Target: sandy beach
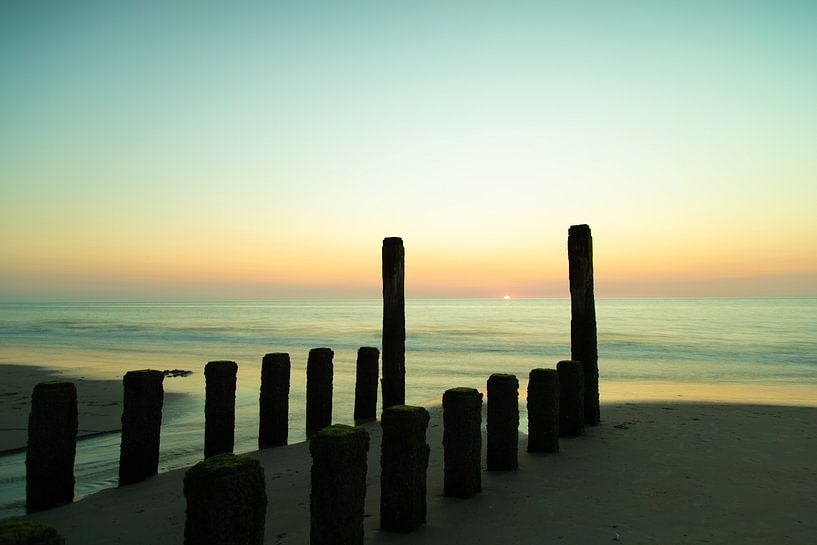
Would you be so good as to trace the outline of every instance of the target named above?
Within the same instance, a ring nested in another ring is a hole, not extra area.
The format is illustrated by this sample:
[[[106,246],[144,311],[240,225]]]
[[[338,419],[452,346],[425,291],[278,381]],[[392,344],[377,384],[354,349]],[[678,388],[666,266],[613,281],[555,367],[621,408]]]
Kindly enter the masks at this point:
[[[513,543],[547,543],[582,544],[612,542],[616,535],[625,543],[780,543],[811,544],[817,532],[813,492],[817,487],[817,471],[812,462],[817,446],[817,408],[758,404],[640,401],[603,403],[601,424],[578,438],[562,438],[560,454],[530,455],[525,452],[526,436],[520,435],[520,468],[514,472],[483,472],[483,493],[465,501],[442,497],[442,410],[432,406],[428,440],[431,447],[428,494],[428,524],[411,534],[397,535],[379,531],[379,426],[375,421],[365,425],[372,438],[368,467],[365,530],[365,543],[438,544],[460,542],[480,544]],[[70,545],[183,543],[185,501],[182,494],[183,470],[176,470],[135,485],[101,491],[71,505],[36,514],[34,518],[56,526]],[[309,542],[309,510],[310,458],[306,443],[252,453],[265,467],[268,498],[265,544],[300,544]]]

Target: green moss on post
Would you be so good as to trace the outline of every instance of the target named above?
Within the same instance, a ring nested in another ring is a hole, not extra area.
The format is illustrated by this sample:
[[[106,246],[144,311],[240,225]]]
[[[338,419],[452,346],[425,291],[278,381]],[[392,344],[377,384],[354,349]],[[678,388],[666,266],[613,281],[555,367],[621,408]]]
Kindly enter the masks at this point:
[[[72,502],[74,495],[74,467],[78,422],[76,389],[73,383],[52,381],[36,385],[32,393],[31,410],[28,429],[28,444],[26,454],[26,509],[29,513]]]
[[[519,422],[518,393],[518,381],[515,375],[495,373],[491,375],[487,382],[487,452],[486,467],[488,471],[499,470],[514,470],[518,468],[518,430]]]
[[[223,453],[204,460],[195,465],[186,472],[184,479],[184,493],[187,503],[184,537],[184,545],[262,545],[264,541],[264,531],[267,501],[264,471],[258,460],[247,456],[238,456],[231,453]]]
[[[429,415],[425,408],[401,405],[394,405],[384,410],[381,419],[382,432],[381,453],[381,491],[380,502],[381,530],[409,532],[426,521],[427,472],[429,452],[429,447],[426,441],[426,432],[429,420]]]
[[[559,422],[560,436],[579,436],[584,432],[585,414],[584,388],[583,363],[567,360],[558,362],[557,366],[560,387],[559,408]]]
[[[261,383],[259,405],[259,449],[277,446],[286,445],[288,437],[288,418],[291,364],[289,354],[285,353],[270,353],[263,357],[262,364]]]
[[[369,449],[369,436],[365,429],[342,425],[335,425],[322,429],[312,437],[309,446],[312,458],[310,504],[311,526],[310,545],[359,545],[363,543],[364,531],[363,527],[367,464],[367,453]]]
[[[528,424],[528,452],[537,453],[554,453],[559,451],[559,373],[554,369],[539,369],[530,370],[527,394]]]
[[[333,351],[328,348],[312,348],[309,353],[307,365],[306,417],[306,429],[308,433],[313,433],[325,427],[330,426],[332,417],[333,385]]]
[[[159,455],[163,400],[163,386],[164,372],[156,370],[127,371],[123,379],[124,400],[122,418],[122,435],[120,453],[119,484],[124,485],[138,482],[158,473]]]
[[[237,364],[231,361],[211,361],[205,367],[206,390],[205,407],[205,440],[204,457],[208,458],[223,453],[232,453],[234,446],[235,409],[235,399]]]
[[[481,491],[481,421],[482,393],[472,388],[455,388],[445,391],[443,397],[443,408],[444,430],[443,438],[444,452],[444,495],[465,498]]]
[[[42,523],[26,517],[14,517],[0,521],[0,545],[65,545],[64,538],[58,534],[54,528]]]
[[[377,398],[379,371],[379,350],[374,347],[360,347],[357,353],[354,416],[355,420],[374,419],[377,415]]]

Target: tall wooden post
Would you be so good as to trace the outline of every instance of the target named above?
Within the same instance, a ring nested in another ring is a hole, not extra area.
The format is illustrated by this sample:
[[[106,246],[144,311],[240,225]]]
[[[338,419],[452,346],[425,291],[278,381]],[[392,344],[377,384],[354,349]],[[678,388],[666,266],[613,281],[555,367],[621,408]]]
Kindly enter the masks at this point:
[[[398,237],[384,238],[382,249],[383,309],[382,351],[382,396],[384,409],[394,405],[403,405],[405,401],[405,309],[404,282],[404,259],[405,253],[402,239]]]
[[[569,274],[571,300],[571,360],[582,362],[585,382],[584,394],[585,408],[585,424],[596,425],[600,421],[599,401],[599,383],[596,318],[595,313],[592,238],[589,225],[574,225],[569,228],[568,239]]]

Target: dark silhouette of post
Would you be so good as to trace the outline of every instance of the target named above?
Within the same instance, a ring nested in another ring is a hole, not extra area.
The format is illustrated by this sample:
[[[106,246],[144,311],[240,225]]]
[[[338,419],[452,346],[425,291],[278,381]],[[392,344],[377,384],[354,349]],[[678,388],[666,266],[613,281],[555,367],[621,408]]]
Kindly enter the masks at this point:
[[[392,237],[383,239],[382,254],[383,303],[382,359],[382,400],[384,409],[393,405],[401,405],[405,403],[405,322],[404,267],[405,253],[402,238]]]
[[[306,417],[306,432],[314,432],[331,425],[332,415],[333,387],[333,351],[328,348],[315,348],[310,350],[307,365]]]
[[[424,407],[396,405],[383,410],[381,421],[382,431],[381,454],[381,489],[380,504],[381,530],[400,532],[409,532],[426,522],[427,469],[430,448],[426,442],[426,432],[430,416]]]
[[[123,378],[124,401],[121,421],[122,427],[119,473],[119,486],[141,481],[158,473],[160,438],[163,402],[163,386],[164,372],[157,370],[128,371]]]
[[[311,526],[310,545],[359,545],[363,543],[364,532],[363,528],[367,465],[367,453],[369,449],[369,436],[365,429],[343,425],[334,425],[322,429],[312,437],[309,447],[312,458],[310,504]]]
[[[530,371],[527,393],[528,425],[528,452],[535,453],[554,453],[559,451],[559,412],[560,396],[559,373],[554,369],[546,369],[538,368]]]
[[[262,362],[261,383],[259,405],[259,436],[258,441],[259,449],[277,446],[286,445],[288,437],[288,415],[291,367],[289,353],[269,353],[263,357]]]
[[[558,362],[557,367],[559,378],[560,391],[559,400],[559,428],[561,436],[580,436],[584,431],[585,416],[584,389],[585,383],[583,373],[583,366],[581,362],[567,360]]]
[[[600,421],[599,398],[599,382],[596,317],[595,313],[592,238],[589,225],[574,225],[569,228],[568,240],[569,278],[571,298],[571,360],[582,362],[584,374],[584,387],[585,422],[590,425],[595,425]]]
[[[65,545],[65,539],[52,527],[28,517],[13,517],[0,520],[0,544],[5,545]]]
[[[234,446],[235,408],[235,399],[237,364],[232,361],[210,361],[205,367],[206,390],[205,405],[205,458],[224,453],[232,453]]]
[[[184,478],[184,494],[187,503],[184,536],[184,545],[263,545],[267,500],[264,471],[257,459],[246,456],[238,456],[231,453],[222,453],[199,462],[186,472]]]
[[[379,372],[379,350],[374,347],[360,347],[357,354],[356,371],[354,419],[372,419],[377,417],[377,395]]]
[[[515,375],[509,374],[495,373],[490,376],[487,382],[487,452],[486,469],[490,471],[495,470],[514,470],[518,468],[518,432],[519,418],[518,395],[518,381]]]
[[[444,496],[466,498],[481,491],[481,421],[482,393],[472,388],[454,388],[445,391],[443,397],[443,408],[444,430],[443,434],[444,456]]]
[[[72,382],[55,382],[38,383],[33,390],[28,429],[28,442],[26,454],[26,509],[29,513],[46,509],[72,502],[74,495],[74,466],[78,425],[77,401],[76,388]]]

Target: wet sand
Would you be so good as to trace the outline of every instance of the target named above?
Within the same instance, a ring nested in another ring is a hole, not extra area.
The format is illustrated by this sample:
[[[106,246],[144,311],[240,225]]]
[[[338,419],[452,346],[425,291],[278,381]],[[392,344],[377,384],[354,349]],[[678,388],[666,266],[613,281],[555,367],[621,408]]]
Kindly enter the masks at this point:
[[[813,543],[817,531],[814,492],[817,488],[817,467],[813,462],[817,446],[817,408],[759,404],[701,403],[639,401],[605,403],[602,407],[603,423],[578,438],[562,438],[560,454],[530,455],[525,452],[525,436],[520,436],[520,470],[513,472],[483,472],[483,492],[467,501],[442,498],[442,428],[440,408],[433,408],[429,432],[431,458],[428,473],[428,524],[409,535],[379,532],[379,424],[366,424],[373,439],[369,457],[365,528],[365,543],[445,544],[550,543],[579,544],[613,542],[617,533],[623,543],[687,544],[692,543]],[[34,517],[57,527],[71,545],[169,543],[183,543],[185,501],[182,494],[183,469],[123,488],[103,490],[71,505],[40,513]],[[267,480],[266,544],[308,544],[310,459],[306,443],[252,453],[262,461]]]

